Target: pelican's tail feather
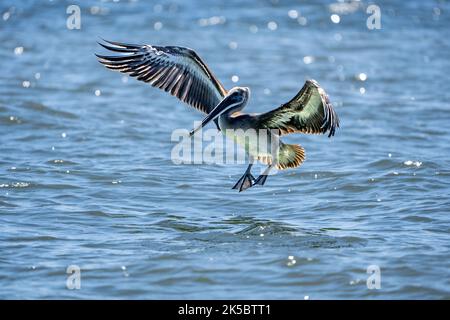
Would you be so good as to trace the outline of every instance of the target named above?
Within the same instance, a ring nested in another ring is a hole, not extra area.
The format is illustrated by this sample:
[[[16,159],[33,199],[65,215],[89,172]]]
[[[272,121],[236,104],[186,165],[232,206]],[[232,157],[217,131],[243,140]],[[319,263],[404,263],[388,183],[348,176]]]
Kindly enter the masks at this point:
[[[289,168],[294,168],[300,166],[304,162],[305,158],[305,152],[304,148],[299,145],[289,144],[282,144],[278,154],[278,158],[277,169],[281,170]]]

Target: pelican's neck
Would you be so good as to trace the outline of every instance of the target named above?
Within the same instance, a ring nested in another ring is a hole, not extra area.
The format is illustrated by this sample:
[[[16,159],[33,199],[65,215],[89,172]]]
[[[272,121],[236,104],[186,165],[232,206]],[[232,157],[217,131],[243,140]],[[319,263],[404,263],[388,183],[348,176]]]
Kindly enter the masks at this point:
[[[233,129],[234,129],[234,124],[236,116],[238,116],[241,110],[243,110],[247,103],[247,99],[238,105],[231,107],[221,114],[218,119],[218,124],[220,128],[220,130]]]
[[[244,109],[248,101],[248,96],[245,96],[241,103],[238,104],[233,106],[226,109],[227,110],[220,115],[227,118],[231,118],[233,114],[239,112]]]
[[[249,97],[249,88],[244,88],[236,87],[226,96],[222,100],[215,108],[211,110],[203,120],[200,125],[193,129],[188,135],[193,136],[196,132],[202,128],[211,121],[214,121],[221,129],[223,125],[220,125],[222,118],[222,122],[229,122],[228,120],[230,119],[232,114],[241,110],[245,107],[246,104]]]

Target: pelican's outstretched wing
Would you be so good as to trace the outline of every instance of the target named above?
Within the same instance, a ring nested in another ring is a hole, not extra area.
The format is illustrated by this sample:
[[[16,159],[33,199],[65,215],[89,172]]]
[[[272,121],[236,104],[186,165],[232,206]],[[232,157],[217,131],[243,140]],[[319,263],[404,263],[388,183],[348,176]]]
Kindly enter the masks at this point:
[[[324,134],[329,132],[328,137],[334,136],[335,131],[339,126],[339,119],[330,102],[328,96],[316,81],[312,80],[307,80],[304,86],[292,100],[282,105],[278,108],[258,116],[258,123],[260,128],[275,129],[279,130],[281,134],[286,134],[298,132],[312,134]]]
[[[149,83],[153,86],[164,90],[177,97],[182,101],[206,113],[210,112],[223,98],[226,95],[227,91],[212,73],[208,67],[192,49],[174,46],[159,46],[127,44],[104,40],[108,44],[98,43],[108,50],[124,54],[112,56],[108,56],[96,54],[100,62],[110,69],[126,73],[133,77],[137,77],[137,79]]]

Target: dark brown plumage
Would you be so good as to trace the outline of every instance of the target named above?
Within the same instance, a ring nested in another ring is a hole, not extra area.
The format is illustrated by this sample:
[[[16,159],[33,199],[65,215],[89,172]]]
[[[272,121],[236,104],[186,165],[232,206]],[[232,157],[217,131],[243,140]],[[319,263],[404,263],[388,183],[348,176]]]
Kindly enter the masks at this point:
[[[281,135],[286,134],[299,132],[309,134],[324,134],[329,132],[328,137],[334,136],[335,131],[339,126],[339,119],[330,102],[328,96],[316,81],[312,80],[308,80],[296,96],[289,101],[278,108],[258,116],[258,127],[270,129],[278,129]]]

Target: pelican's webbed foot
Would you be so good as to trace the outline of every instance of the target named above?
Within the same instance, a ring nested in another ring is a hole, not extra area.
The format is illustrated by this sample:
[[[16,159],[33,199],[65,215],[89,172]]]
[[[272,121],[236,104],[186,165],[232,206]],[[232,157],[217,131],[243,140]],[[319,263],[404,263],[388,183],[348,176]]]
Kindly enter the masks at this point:
[[[262,186],[264,185],[268,175],[262,174],[254,181],[254,185],[258,185],[257,184]]]
[[[245,190],[253,186],[253,182],[256,180],[250,172],[247,173],[247,171],[237,182],[233,187],[232,189],[238,189],[239,191],[240,192]]]
[[[263,186],[265,184],[267,177],[268,176],[270,171],[273,167],[273,165],[269,165],[261,175],[254,181],[254,185],[258,185],[256,184]]]
[[[233,187],[232,189],[238,189],[239,191],[240,192],[245,190],[253,186],[255,179],[251,173],[250,170],[252,166],[251,163],[249,166],[242,177],[241,177]]]

